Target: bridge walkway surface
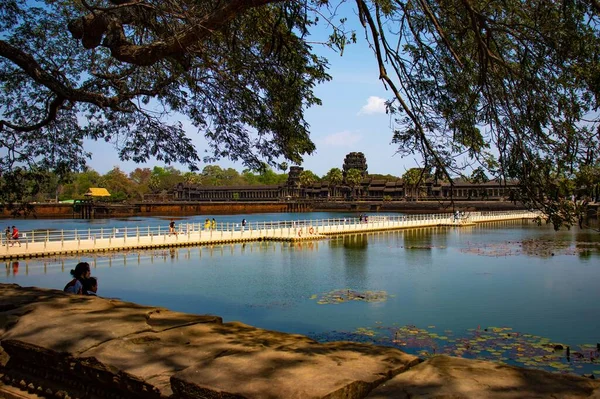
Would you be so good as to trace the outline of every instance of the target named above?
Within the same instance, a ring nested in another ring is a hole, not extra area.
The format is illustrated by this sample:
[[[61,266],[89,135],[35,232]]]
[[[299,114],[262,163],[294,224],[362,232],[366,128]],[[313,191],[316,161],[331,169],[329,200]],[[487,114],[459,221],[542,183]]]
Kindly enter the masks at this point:
[[[329,236],[441,226],[460,227],[489,222],[523,219],[532,220],[540,216],[538,212],[522,211],[498,211],[494,212],[482,212],[384,216],[369,216],[368,219],[348,218],[284,221],[254,222],[244,226],[233,223],[224,223],[208,229],[202,224],[179,224],[176,234],[163,227],[147,227],[51,231],[41,230],[23,231],[19,242],[2,242],[3,246],[0,250],[0,259],[16,259],[84,253],[187,246],[209,245],[258,241],[295,241],[324,239]]]

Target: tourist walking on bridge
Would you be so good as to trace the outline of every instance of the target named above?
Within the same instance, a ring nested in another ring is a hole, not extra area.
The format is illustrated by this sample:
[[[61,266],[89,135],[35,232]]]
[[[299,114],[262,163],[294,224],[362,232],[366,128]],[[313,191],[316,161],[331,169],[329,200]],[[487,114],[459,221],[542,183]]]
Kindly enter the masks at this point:
[[[20,248],[21,246],[19,232],[19,230],[14,226],[12,226],[11,246],[11,247],[16,243],[20,244],[19,245]]]
[[[173,235],[177,236],[178,233],[177,233],[175,225],[175,222],[172,218],[169,225],[169,235]]]

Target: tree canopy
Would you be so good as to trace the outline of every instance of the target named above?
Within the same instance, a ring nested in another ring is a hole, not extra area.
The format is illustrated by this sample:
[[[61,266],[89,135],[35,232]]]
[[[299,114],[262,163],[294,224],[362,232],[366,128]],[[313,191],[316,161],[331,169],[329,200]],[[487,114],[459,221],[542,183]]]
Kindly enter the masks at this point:
[[[314,86],[328,79],[325,61],[314,55],[303,36],[311,22],[306,19],[302,5],[296,2],[254,1],[143,1],[104,0],[90,1],[41,1],[7,0],[0,3],[0,141],[7,154],[0,159],[4,184],[17,184],[23,173],[50,170],[61,175],[84,168],[87,155],[83,139],[105,140],[114,143],[121,159],[142,163],[153,157],[168,164],[177,161],[197,170],[201,149],[195,148],[179,120],[184,115],[206,138],[204,161],[211,162],[226,157],[241,161],[250,168],[259,168],[265,160],[273,164],[284,158],[299,163],[316,148],[309,137],[309,128],[304,118],[304,109],[321,101],[312,94]]]
[[[402,179],[406,185],[413,187],[419,186],[430,178],[431,176],[427,169],[419,168],[410,168],[402,175]]]
[[[362,172],[358,169],[357,169],[352,168],[348,170],[345,180],[345,183],[349,185],[350,187],[354,188],[359,186],[363,178],[363,176]]]
[[[562,197],[565,179],[587,184],[599,166],[598,104],[600,89],[599,1],[595,0],[235,0],[137,0],[39,1],[5,0],[0,3],[0,143],[6,154],[0,158],[0,193],[34,193],[49,170],[60,176],[84,168],[87,155],[84,139],[113,141],[121,158],[142,163],[153,157],[166,163],[181,162],[195,169],[202,158],[210,163],[226,156],[256,170],[265,162],[274,166],[286,160],[298,164],[315,149],[304,114],[305,108],[321,103],[312,91],[317,84],[327,80],[326,61],[315,54],[308,36],[319,22],[331,31],[329,44],[341,51],[360,34],[368,41],[378,64],[380,79],[389,91],[388,111],[396,122],[391,137],[400,155],[420,154],[423,168],[449,178],[480,167],[493,178],[520,182],[520,200],[555,216],[552,220],[572,224],[576,215]],[[196,149],[178,119],[184,115],[206,139],[206,148]],[[353,5],[358,25],[336,15],[341,4]]]
[[[104,187],[112,194],[106,201],[144,201],[144,195],[165,196],[175,188],[180,183],[184,183],[206,187],[225,186],[281,184],[287,182],[287,174],[278,174],[269,168],[263,169],[258,175],[247,169],[241,174],[232,168],[224,169],[216,165],[208,165],[200,172],[182,172],[172,167],[137,168],[127,175],[117,167],[102,175],[91,169],[76,173],[72,173],[68,183],[60,183],[56,177],[50,173],[48,183],[42,186],[36,196],[32,196],[26,199],[40,202],[51,201],[58,201],[85,198],[85,193],[92,187]]]
[[[600,78],[598,20],[600,6],[597,1],[569,0],[548,1],[544,0],[455,0],[445,1],[415,0],[357,1],[359,15],[379,65],[380,78],[391,92],[388,104],[397,124],[392,138],[401,155],[421,153],[424,168],[444,171],[450,182],[450,175],[464,175],[465,169],[481,167],[496,179],[518,181],[521,189],[519,199],[559,218],[553,219],[572,224],[575,216],[562,199],[551,196],[558,181],[565,177],[572,178],[577,170],[588,165],[598,166],[598,99]]]
[[[343,173],[341,169],[337,168],[331,168],[323,178],[326,181],[333,185],[338,185],[342,183],[343,181]]]
[[[488,176],[486,175],[485,170],[481,167],[479,167],[474,170],[473,171],[470,177],[469,181],[475,184],[479,184],[488,182],[489,180]]]
[[[320,180],[318,176],[313,172],[309,170],[305,170],[300,173],[299,180],[301,186],[303,187],[307,187],[314,183],[319,181]]]

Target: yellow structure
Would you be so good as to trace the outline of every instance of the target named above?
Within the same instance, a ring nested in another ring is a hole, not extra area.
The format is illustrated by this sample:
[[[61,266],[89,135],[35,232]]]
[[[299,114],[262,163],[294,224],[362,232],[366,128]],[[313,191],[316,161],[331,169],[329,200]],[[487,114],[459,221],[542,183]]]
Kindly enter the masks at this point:
[[[111,195],[106,188],[91,188],[83,195],[90,197],[104,197],[111,196]]]

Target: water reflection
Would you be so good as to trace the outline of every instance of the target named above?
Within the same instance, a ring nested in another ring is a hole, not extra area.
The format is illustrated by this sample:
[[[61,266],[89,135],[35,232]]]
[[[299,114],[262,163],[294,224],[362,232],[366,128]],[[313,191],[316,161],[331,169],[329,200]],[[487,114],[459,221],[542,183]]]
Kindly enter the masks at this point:
[[[363,287],[368,286],[369,281],[368,276],[368,253],[367,249],[369,239],[374,235],[360,234],[353,234],[351,235],[342,237],[344,261],[344,270],[346,285],[346,287],[358,287],[362,289]]]
[[[10,262],[5,262],[6,276],[11,276],[11,272],[12,272],[12,276],[17,276],[19,273],[19,262],[17,261],[12,261]]]
[[[554,232],[551,227],[518,222],[498,222],[466,228],[426,228],[347,235],[318,241],[284,242],[267,241],[220,245],[145,250],[23,260],[5,263],[6,270],[0,281],[60,289],[70,277],[68,272],[80,261],[88,261],[92,266],[92,274],[102,279],[101,295],[180,311],[217,314],[228,320],[237,320],[260,327],[304,334],[316,331],[349,331],[383,322],[387,325],[435,325],[441,329],[462,330],[480,325],[501,325],[575,344],[598,341],[600,294],[597,289],[600,272],[597,261],[600,250],[600,234],[580,230]],[[311,296],[342,289],[389,293],[389,299],[379,303],[361,303],[356,301],[332,306],[318,305]],[[504,247],[514,248],[510,255],[492,252]],[[553,249],[555,256],[545,255],[541,248]]]
[[[257,253],[308,252],[319,252],[321,247],[342,253],[345,264],[352,267],[359,266],[363,268],[370,263],[369,257],[383,248],[403,249],[403,256],[408,260],[417,260],[421,263],[426,263],[438,253],[444,253],[450,244],[465,254],[491,256],[512,256],[523,255],[545,259],[560,255],[575,256],[584,260],[600,257],[600,234],[590,230],[564,231],[546,231],[533,237],[525,237],[522,230],[512,230],[513,227],[528,226],[519,221],[501,221],[479,226],[457,229],[441,227],[421,228],[387,232],[373,232],[333,237],[325,241],[278,242],[266,241],[191,247],[139,250],[132,250],[110,253],[94,253],[82,255],[42,258],[5,262],[6,275],[19,275],[19,266],[33,264],[39,272],[37,265],[42,264],[42,274],[48,273],[48,267],[59,267],[62,272],[69,271],[78,261],[88,261],[95,268],[105,265],[112,269],[113,264],[125,267],[129,264],[141,265],[154,263],[160,259],[164,263],[175,263],[185,260],[199,260],[204,257],[219,258]],[[508,227],[512,233],[510,240],[496,240],[503,237]],[[449,237],[454,237],[453,242],[449,244]]]
[[[368,242],[368,238],[367,234],[353,234],[351,235],[343,236],[342,238],[343,246],[345,249],[361,251],[364,252],[367,248]]]
[[[415,249],[418,250],[427,249],[427,250],[432,248],[432,234],[434,230],[433,228],[421,228],[419,229],[412,229],[403,231],[402,239],[403,237],[404,248],[411,250]]]
[[[597,241],[600,236],[598,230],[589,229],[577,232],[575,245],[580,259],[587,260],[594,258],[600,257],[600,242]]]

